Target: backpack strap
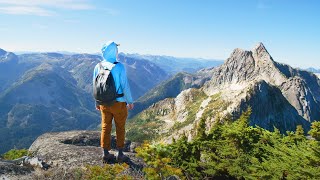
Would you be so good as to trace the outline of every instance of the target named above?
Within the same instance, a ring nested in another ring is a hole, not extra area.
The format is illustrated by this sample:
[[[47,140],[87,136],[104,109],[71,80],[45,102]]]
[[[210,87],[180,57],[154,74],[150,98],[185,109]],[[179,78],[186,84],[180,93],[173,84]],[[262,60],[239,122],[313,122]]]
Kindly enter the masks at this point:
[[[101,69],[105,70],[107,70],[105,69],[104,68],[102,64],[102,61],[98,63],[99,65],[100,71]],[[116,64],[115,65],[119,63],[120,62],[115,62],[112,64]],[[112,70],[107,69],[108,70],[110,71]]]
[[[117,97],[118,98],[119,97],[123,97],[124,95],[124,93],[120,93],[122,94],[117,94],[116,98]],[[120,62],[115,61],[117,62],[112,63],[114,64],[115,64],[115,65],[119,63]],[[117,93],[120,88],[121,87],[119,87],[117,91],[116,91]]]

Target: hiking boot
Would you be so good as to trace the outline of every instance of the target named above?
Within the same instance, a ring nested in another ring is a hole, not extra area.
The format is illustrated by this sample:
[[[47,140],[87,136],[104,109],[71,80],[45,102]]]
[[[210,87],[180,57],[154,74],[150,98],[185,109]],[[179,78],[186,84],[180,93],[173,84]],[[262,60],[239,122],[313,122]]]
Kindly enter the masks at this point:
[[[123,154],[119,155],[118,155],[117,159],[118,163],[129,163],[130,162],[130,158],[127,156]]]
[[[104,156],[103,157],[103,163],[105,163],[110,164],[115,163],[116,158],[115,157],[113,154],[108,154]]]

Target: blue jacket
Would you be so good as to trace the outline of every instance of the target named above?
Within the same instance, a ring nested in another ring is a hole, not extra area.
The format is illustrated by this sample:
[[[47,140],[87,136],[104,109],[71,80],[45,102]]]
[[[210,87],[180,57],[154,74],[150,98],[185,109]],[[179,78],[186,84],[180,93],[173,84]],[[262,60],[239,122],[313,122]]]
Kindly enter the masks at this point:
[[[118,50],[117,44],[113,42],[112,42],[105,44],[102,49],[102,55],[103,59],[101,62],[102,66],[106,69],[110,69],[114,79],[116,89],[118,94],[124,94],[124,96],[122,97],[117,98],[116,100],[120,102],[125,102],[129,104],[133,104],[133,100],[131,94],[130,88],[127,77],[126,71],[124,65],[120,63],[114,64],[114,62],[117,62]],[[99,64],[97,64],[94,69],[93,76],[93,83],[95,79],[99,72]]]

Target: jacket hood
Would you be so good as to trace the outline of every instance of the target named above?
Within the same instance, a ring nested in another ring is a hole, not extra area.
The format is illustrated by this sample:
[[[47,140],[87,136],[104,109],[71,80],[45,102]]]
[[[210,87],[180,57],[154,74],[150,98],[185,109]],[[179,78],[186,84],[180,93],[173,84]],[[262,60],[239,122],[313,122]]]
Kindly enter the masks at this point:
[[[114,43],[116,42],[111,41],[103,45],[102,49],[101,49],[103,60],[104,61],[108,62],[113,63],[117,61],[118,53],[118,44]]]

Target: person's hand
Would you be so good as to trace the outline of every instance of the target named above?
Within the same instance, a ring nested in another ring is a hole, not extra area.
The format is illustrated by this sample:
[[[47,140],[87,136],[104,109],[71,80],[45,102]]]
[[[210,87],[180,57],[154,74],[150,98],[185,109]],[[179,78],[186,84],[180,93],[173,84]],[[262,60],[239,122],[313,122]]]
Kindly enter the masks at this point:
[[[100,106],[98,104],[96,107],[97,108],[95,109],[100,111]]]
[[[128,104],[127,107],[130,111],[131,110],[134,108],[134,104]]]

